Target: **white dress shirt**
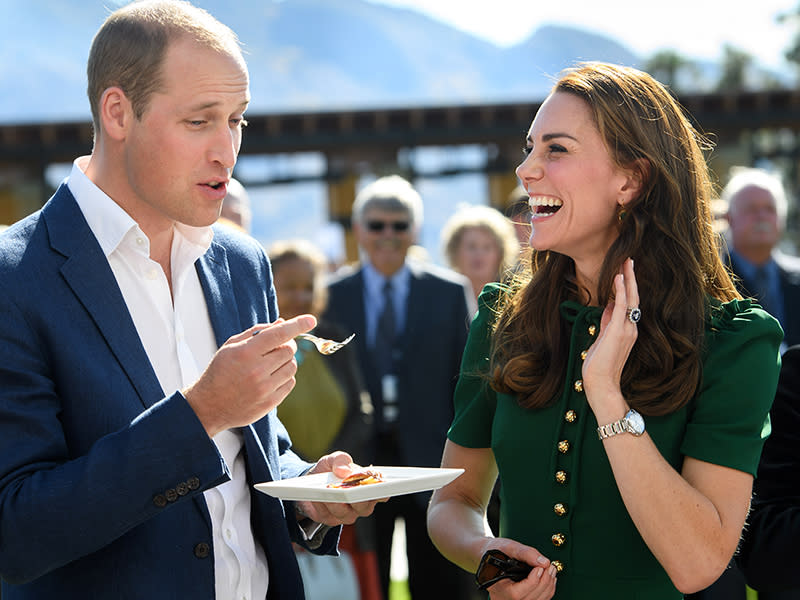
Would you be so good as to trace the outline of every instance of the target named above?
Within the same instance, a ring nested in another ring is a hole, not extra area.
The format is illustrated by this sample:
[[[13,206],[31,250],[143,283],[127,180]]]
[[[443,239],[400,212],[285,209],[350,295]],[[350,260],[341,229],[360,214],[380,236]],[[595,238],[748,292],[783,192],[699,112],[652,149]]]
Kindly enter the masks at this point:
[[[81,157],[75,161],[68,182],[68,186],[109,262],[146,352],[165,395],[184,389],[197,380],[218,349],[201,286],[194,264],[209,248],[214,234],[210,227],[197,228],[178,224],[175,228],[171,252],[172,292],[161,266],[150,258],[150,241],[137,224],[126,212],[83,174],[90,157]],[[219,432],[213,439],[232,475],[232,480],[204,492],[212,524],[216,598],[228,600],[262,600],[267,596],[268,572],[265,553],[254,538],[250,522],[250,496],[245,474],[242,433],[236,429]]]

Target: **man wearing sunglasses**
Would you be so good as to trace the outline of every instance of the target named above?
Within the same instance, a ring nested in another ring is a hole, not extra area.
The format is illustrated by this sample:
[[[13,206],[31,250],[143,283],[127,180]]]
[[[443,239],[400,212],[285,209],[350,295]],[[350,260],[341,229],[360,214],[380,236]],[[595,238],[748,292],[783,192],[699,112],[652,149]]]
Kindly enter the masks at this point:
[[[422,199],[407,180],[395,175],[376,180],[357,195],[352,210],[352,228],[361,252],[361,263],[358,269],[330,284],[327,318],[356,333],[355,342],[375,411],[374,426],[375,452],[371,457],[353,457],[368,464],[399,466],[438,467],[447,430],[453,417],[452,398],[468,329],[468,281],[451,271],[410,260],[408,254],[422,223]],[[413,600],[466,597],[466,586],[472,586],[469,575],[442,558],[427,536],[425,512],[429,494],[415,494],[397,497],[375,509],[374,518],[378,544],[378,559],[384,596],[388,598],[392,540],[395,518],[404,518],[410,589]]]

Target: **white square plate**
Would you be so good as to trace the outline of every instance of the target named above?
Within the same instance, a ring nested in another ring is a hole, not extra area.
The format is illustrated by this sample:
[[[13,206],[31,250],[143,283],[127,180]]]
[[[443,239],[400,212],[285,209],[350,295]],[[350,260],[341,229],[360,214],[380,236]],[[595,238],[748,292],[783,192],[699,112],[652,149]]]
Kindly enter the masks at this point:
[[[331,488],[326,486],[341,480],[330,473],[315,474],[284,480],[254,484],[256,489],[271,496],[285,500],[298,500],[351,503],[380,499],[400,495],[437,489],[449,483],[465,471],[460,468],[433,468],[411,467],[371,466],[383,474],[384,481],[350,488]]]

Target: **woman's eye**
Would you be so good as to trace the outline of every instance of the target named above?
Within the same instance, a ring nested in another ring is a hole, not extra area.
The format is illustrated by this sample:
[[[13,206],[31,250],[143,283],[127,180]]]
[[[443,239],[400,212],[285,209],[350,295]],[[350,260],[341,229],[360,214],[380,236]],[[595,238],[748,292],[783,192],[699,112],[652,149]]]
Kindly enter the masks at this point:
[[[558,144],[553,144],[549,146],[549,151],[552,152],[566,152],[566,149],[562,146]]]

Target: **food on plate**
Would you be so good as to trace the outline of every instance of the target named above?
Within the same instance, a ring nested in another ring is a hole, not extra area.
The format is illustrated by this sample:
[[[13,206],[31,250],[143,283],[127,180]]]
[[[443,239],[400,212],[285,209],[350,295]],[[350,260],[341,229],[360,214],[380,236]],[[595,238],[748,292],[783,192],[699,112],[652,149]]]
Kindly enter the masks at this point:
[[[332,488],[348,488],[377,483],[384,481],[382,473],[376,469],[370,468],[364,468],[356,471],[347,477],[338,482],[328,484],[327,487]]]

